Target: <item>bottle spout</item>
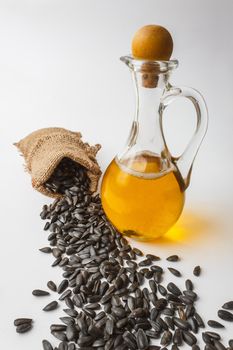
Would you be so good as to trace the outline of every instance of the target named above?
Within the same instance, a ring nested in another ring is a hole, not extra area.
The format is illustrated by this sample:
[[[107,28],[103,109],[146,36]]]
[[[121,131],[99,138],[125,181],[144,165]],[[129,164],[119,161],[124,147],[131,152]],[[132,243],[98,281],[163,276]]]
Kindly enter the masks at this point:
[[[149,89],[160,87],[160,88],[165,86],[169,79],[171,70],[172,70],[178,66],[178,60],[162,61],[136,59],[129,55],[127,56],[123,56],[120,58],[130,69],[137,77],[138,83],[141,87],[146,88],[151,88]]]
[[[151,70],[155,70],[160,73],[165,73],[174,69],[178,67],[178,60],[174,59],[167,61],[138,59],[135,58],[131,55],[127,55],[125,56],[121,56],[120,59],[123,62],[130,68],[135,71],[142,71],[142,68],[146,66]]]

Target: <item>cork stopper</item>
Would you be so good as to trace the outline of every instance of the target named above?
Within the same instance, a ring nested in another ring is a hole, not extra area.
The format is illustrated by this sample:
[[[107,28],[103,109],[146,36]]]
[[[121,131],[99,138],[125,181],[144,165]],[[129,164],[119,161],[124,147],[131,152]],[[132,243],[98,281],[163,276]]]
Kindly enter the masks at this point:
[[[148,62],[144,63],[143,63],[141,68],[142,78],[142,86],[146,88],[153,88],[157,87],[158,82],[159,78],[159,72],[158,68],[153,67],[149,62],[147,63]]]
[[[142,73],[142,85],[146,88],[155,88],[158,84],[160,69],[154,64],[156,60],[157,61],[169,61],[172,54],[173,48],[173,42],[172,37],[168,30],[162,26],[156,25],[146,25],[138,30],[135,34],[132,41],[132,54],[135,59],[141,59],[149,61],[144,63],[143,63],[141,71]]]

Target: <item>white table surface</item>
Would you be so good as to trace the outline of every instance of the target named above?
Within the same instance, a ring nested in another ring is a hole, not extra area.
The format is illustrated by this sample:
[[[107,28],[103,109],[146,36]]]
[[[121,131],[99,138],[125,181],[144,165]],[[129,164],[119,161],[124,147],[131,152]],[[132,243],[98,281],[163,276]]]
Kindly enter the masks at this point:
[[[161,23],[172,32],[175,43],[174,57],[179,59],[181,67],[174,73],[173,82],[198,88],[206,98],[210,114],[209,130],[195,163],[190,187],[187,191],[186,204],[183,214],[172,233],[154,244],[132,243],[146,252],[158,254],[164,258],[176,252],[183,258],[178,265],[185,277],[192,277],[192,268],[199,263],[202,268],[202,275],[198,278],[193,277],[195,288],[200,296],[196,306],[205,319],[217,319],[216,313],[223,303],[233,299],[233,164],[232,160],[233,142],[232,132],[233,122],[232,109],[233,45],[231,36],[233,29],[232,17],[233,3],[229,0],[215,1],[211,0],[190,2],[185,0],[175,1],[103,0],[98,2],[87,0],[74,1],[48,0],[27,1],[23,0],[0,0],[0,145],[1,240],[0,261],[1,274],[0,283],[0,349],[40,350],[42,338],[52,339],[49,333],[49,325],[58,321],[61,309],[47,314],[40,310],[53,296],[35,300],[31,293],[34,288],[45,288],[48,280],[61,281],[61,268],[51,268],[52,257],[39,252],[38,248],[45,246],[47,242],[39,214],[43,204],[50,201],[31,188],[29,175],[24,172],[22,159],[12,144],[36,129],[49,126],[59,126],[81,131],[85,140],[91,143],[101,143],[103,147],[98,156],[98,160],[103,170],[124,143],[128,134],[134,108],[134,96],[129,73],[118,58],[130,51],[130,39],[137,28],[148,23]],[[192,108],[187,103],[177,104],[170,109],[166,120],[167,134],[171,148],[176,146],[176,153],[180,152],[191,134],[194,123]],[[24,335],[17,335],[12,324],[15,317],[24,316],[33,316],[35,321],[33,331]],[[224,340],[233,338],[233,324],[223,323],[228,326],[222,333]],[[184,280],[177,280],[181,287]]]

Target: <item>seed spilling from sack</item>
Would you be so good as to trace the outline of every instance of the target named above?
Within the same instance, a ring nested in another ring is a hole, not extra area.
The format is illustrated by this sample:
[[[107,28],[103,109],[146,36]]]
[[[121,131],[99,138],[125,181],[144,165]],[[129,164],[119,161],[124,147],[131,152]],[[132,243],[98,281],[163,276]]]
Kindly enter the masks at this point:
[[[185,290],[171,281],[166,287],[162,282],[164,269],[156,263],[161,259],[153,254],[147,254],[146,258],[142,258],[143,254],[139,249],[131,247],[127,240],[116,231],[108,221],[103,211],[99,195],[92,195],[89,190],[90,181],[87,176],[86,169],[65,158],[45,185],[51,190],[65,194],[62,198],[56,200],[48,206],[44,206],[40,217],[46,221],[45,230],[49,232],[48,239],[51,250],[47,248],[42,250],[53,255],[55,260],[52,266],[60,266],[63,271],[63,279],[58,286],[50,280],[47,285],[50,290],[58,293],[59,300],[66,305],[63,310],[66,315],[60,318],[62,324],[51,324],[51,334],[60,341],[58,348],[71,350],[77,349],[132,350],[140,349],[149,350],[158,350],[162,346],[172,345],[172,349],[176,349],[185,342],[193,349],[198,349],[196,334],[200,328],[205,327],[204,322],[196,310],[197,294],[193,291],[194,287],[191,280],[185,280]],[[219,349],[223,346],[214,332],[203,332],[203,340]],[[59,305],[56,300],[44,307],[45,311],[55,310]],[[53,346],[47,340],[43,340],[43,350],[54,350]],[[169,266],[169,271],[177,277],[181,277],[181,272]],[[172,262],[180,260],[177,255],[172,255],[166,259]],[[210,326],[220,327],[218,322],[209,321]],[[231,317],[223,309],[225,319]],[[30,322],[26,323],[25,330],[30,326]],[[41,291],[36,291],[36,295],[41,295]],[[146,288],[145,280],[149,282]]]

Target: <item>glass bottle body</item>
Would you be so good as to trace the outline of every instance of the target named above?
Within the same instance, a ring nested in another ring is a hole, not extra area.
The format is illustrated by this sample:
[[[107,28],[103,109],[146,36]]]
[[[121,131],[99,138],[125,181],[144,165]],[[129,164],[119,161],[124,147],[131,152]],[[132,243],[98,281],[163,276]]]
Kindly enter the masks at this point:
[[[131,163],[131,167],[129,168],[120,162],[117,157],[112,161],[106,171],[102,184],[101,193],[102,203],[106,214],[116,228],[125,235],[141,240],[153,240],[161,236],[170,229],[170,228],[178,219],[182,211],[184,203],[184,193],[182,186],[179,182],[179,176],[175,167],[169,169],[162,174],[157,172],[160,161],[158,156],[150,154],[144,153],[135,156]]]

